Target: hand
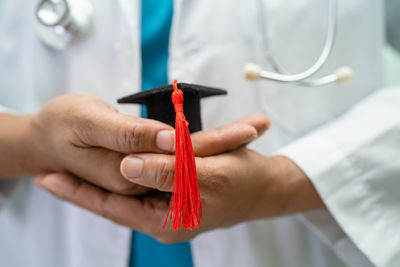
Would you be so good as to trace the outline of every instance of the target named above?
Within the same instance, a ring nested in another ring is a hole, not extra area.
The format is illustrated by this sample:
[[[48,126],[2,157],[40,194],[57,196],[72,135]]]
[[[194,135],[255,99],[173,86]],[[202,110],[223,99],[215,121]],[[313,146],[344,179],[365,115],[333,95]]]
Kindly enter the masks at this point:
[[[155,192],[139,198],[122,196],[121,194],[115,194],[106,192],[86,183],[82,183],[80,179],[76,176],[58,173],[38,176],[35,180],[35,184],[40,187],[47,189],[59,196],[100,214],[107,217],[110,211],[106,211],[109,199],[116,197],[122,202],[120,204],[115,203],[111,205],[111,209],[122,211],[122,208],[131,208],[129,202],[143,203],[139,200],[144,200],[142,208],[148,210],[148,204],[163,204],[167,209],[168,199],[168,195],[162,194]],[[268,119],[262,115],[250,115],[232,124],[213,130],[199,132],[192,135],[192,140],[195,152],[199,156],[205,157],[211,154],[216,154],[236,149],[242,146],[267,130],[269,123]],[[139,154],[132,154],[136,157],[150,157],[151,161],[144,161],[143,167],[144,177],[150,177],[157,180],[162,184],[161,179],[168,179],[172,190],[172,183],[174,168],[174,155],[168,155],[148,153],[141,153]],[[218,188],[218,181],[213,181],[202,184],[203,179],[199,179],[200,185],[200,189],[205,188],[214,190]],[[132,156],[126,157],[121,166],[122,171],[125,172],[127,165],[133,164],[129,160]],[[161,226],[152,221],[143,221],[143,224],[155,225],[154,229],[161,230]],[[201,174],[208,169],[198,165],[199,171],[199,178],[205,176]],[[161,209],[159,215],[165,219],[166,213],[166,209]],[[167,191],[160,186],[156,186],[149,184],[151,188]],[[213,164],[213,158],[210,157],[206,159]],[[132,217],[130,212],[129,212],[124,214]],[[135,172],[134,168],[128,166],[131,170]],[[114,206],[115,204],[120,205],[119,207]],[[134,227],[130,223],[129,226]],[[203,158],[198,157],[198,160]]]
[[[173,128],[165,124],[156,121],[143,119],[121,114],[104,101],[94,96],[82,94],[72,94],[58,97],[48,103],[39,114],[29,116],[28,127],[24,127],[25,136],[18,143],[22,142],[20,159],[22,163],[19,168],[9,171],[9,175],[15,175],[26,174],[35,175],[42,172],[58,172],[69,173],[105,189],[125,194],[138,193],[148,190],[124,179],[120,172],[120,162],[126,154],[139,152],[168,153],[173,152],[174,140]],[[7,166],[3,166],[0,170],[4,173]],[[18,121],[18,118],[11,118],[10,121]],[[11,153],[19,149],[9,149]]]
[[[176,231],[161,229],[168,209],[168,199],[164,194],[154,193],[140,197],[131,197],[102,191],[88,184],[79,182],[77,178],[70,175],[60,174],[53,174],[37,177],[35,181],[36,185],[50,191],[57,196],[133,229],[146,233],[165,243],[170,243],[189,240],[201,232],[216,228],[229,226],[240,222],[312,209],[323,206],[320,199],[309,181],[297,166],[287,158],[281,157],[264,157],[253,151],[242,147],[233,151],[212,156],[197,157],[196,161],[199,184],[203,205],[204,216],[200,227],[193,231],[182,230]],[[171,192],[173,183],[174,159],[172,155],[158,155],[147,153],[128,156],[121,164],[121,168],[127,178],[136,183],[163,191]],[[134,171],[138,177],[134,178],[125,172],[129,169],[134,170],[138,165],[131,166],[131,157],[140,158],[143,162],[141,171]],[[200,138],[196,142],[207,144],[207,134],[198,133],[193,138]],[[224,145],[219,144],[220,147],[232,147],[233,142],[229,144],[229,139],[222,138]],[[206,152],[214,150],[214,144],[209,146],[205,145],[201,148]],[[203,138],[204,142],[198,142]]]
[[[288,158],[280,156],[265,157],[251,150],[242,147],[233,151],[213,156],[195,158],[196,162],[200,192],[203,206],[203,219],[199,228],[193,231],[181,230],[172,232],[170,222],[165,231],[161,227],[168,209],[168,199],[160,195],[153,195],[142,198],[138,201],[132,200],[115,199],[115,204],[110,200],[110,205],[115,205],[106,216],[115,221],[148,234],[165,243],[171,243],[190,240],[198,234],[202,232],[221,227],[228,227],[238,223],[258,219],[296,213],[323,207],[323,203],[310,181],[300,169]],[[126,157],[137,157],[143,159],[143,168],[139,177],[131,177],[124,173],[125,177],[133,182],[165,192],[171,192],[173,188],[174,166],[174,160],[167,155],[163,155],[163,159],[156,155],[150,154],[140,154]],[[141,219],[121,215],[130,209],[135,209],[135,214],[142,214]],[[129,162],[124,159],[121,169],[130,168]],[[120,205],[121,214],[111,211]],[[126,200],[125,209],[121,204]]]

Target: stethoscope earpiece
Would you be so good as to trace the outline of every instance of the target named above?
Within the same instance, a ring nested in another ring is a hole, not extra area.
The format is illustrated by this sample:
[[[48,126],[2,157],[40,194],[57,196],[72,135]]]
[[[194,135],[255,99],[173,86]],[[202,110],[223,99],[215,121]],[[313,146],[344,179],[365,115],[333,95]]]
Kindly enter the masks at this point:
[[[312,87],[325,85],[333,83],[345,83],[351,80],[354,75],[353,71],[350,67],[344,66],[339,68],[333,73],[317,79],[310,79],[313,75],[317,73],[326,62],[331,53],[336,34],[337,20],[337,0],[329,0],[328,13],[328,21],[327,32],[324,47],[319,57],[311,67],[301,73],[292,74],[285,70],[272,55],[271,51],[266,51],[266,56],[276,72],[273,72],[262,69],[259,65],[252,63],[245,64],[244,75],[246,79],[251,80],[265,79],[278,82],[295,83],[304,86]],[[264,30],[262,17],[259,13],[260,24]],[[267,47],[269,46],[265,36],[262,37]],[[259,10],[264,10],[261,0]]]
[[[333,73],[314,80],[308,80],[294,81],[294,83],[298,83],[299,85],[312,87],[321,86],[329,84],[334,83],[342,84],[350,82],[354,77],[354,73],[353,69],[348,66],[342,66]],[[245,78],[248,80],[254,80],[263,79],[263,72],[262,68],[258,65],[253,63],[249,63],[245,65],[244,72]]]
[[[342,66],[335,71],[335,75],[337,76],[337,83],[346,83],[352,80],[354,76],[354,72],[353,69],[348,66]]]
[[[247,65],[246,63],[244,70],[245,78],[248,80],[257,80],[261,78],[261,72],[262,70],[260,66],[256,64],[252,63],[248,63]]]

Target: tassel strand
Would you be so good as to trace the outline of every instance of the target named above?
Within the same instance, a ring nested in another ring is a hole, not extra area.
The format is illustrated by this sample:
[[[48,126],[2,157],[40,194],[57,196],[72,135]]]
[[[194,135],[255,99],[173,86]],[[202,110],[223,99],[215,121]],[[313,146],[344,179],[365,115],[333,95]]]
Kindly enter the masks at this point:
[[[168,219],[173,220],[173,231],[178,229],[182,226],[186,229],[194,229],[199,227],[202,216],[202,206],[199,192],[195,160],[192,144],[188,127],[189,124],[186,119],[183,112],[183,92],[178,88],[176,79],[173,83],[173,88],[174,90],[171,97],[173,102],[176,114],[175,127],[176,155],[174,181],[172,196],[169,209],[167,215],[163,228],[165,228]]]

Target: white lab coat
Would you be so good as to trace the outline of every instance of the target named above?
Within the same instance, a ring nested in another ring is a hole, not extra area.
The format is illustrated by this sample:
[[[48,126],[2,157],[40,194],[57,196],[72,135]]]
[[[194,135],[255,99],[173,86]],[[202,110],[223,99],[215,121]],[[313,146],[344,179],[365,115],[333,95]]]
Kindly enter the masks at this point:
[[[262,154],[280,153],[293,159],[309,176],[329,209],[299,215],[251,222],[202,234],[191,242],[195,266],[208,267],[264,266],[307,267],[370,266],[374,264],[381,267],[400,266],[400,196],[400,161],[399,129],[400,123],[400,88],[382,89],[382,74],[381,53],[383,42],[382,1],[339,0],[339,16],[338,33],[332,55],[319,74],[328,74],[341,65],[350,65],[356,73],[354,81],[347,85],[311,88],[268,82],[249,82],[244,80],[242,70],[246,62],[256,62],[268,68],[269,64],[263,55],[266,45],[260,35],[267,34],[273,54],[291,71],[300,71],[312,64],[321,51],[326,31],[326,2],[318,0],[265,0],[263,15],[266,32],[262,32],[257,17],[260,8],[257,0],[236,1],[228,0],[175,0],[170,43],[169,78],[225,88],[230,92],[228,96],[204,100],[202,114],[205,129],[225,124],[252,112],[262,112],[270,117],[273,125],[269,132],[251,146]],[[94,0],[95,15],[93,30],[87,38],[64,51],[54,51],[42,45],[35,34],[33,11],[35,1],[15,0],[0,2],[0,104],[20,113],[36,111],[56,95],[73,92],[88,92],[99,96],[114,104],[117,98],[138,91],[140,87],[140,53],[138,4],[131,0]],[[60,200],[32,186],[30,179],[23,179],[16,183],[4,180],[0,184],[0,266],[72,267],[126,267],[129,259],[130,230]],[[124,107],[119,110],[138,116],[139,108]]]

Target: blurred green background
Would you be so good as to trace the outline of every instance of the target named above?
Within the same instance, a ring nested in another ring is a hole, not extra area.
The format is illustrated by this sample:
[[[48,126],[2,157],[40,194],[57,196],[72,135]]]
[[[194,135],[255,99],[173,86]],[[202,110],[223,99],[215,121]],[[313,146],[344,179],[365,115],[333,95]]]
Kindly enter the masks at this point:
[[[385,82],[387,86],[400,85],[400,53],[398,52],[388,45],[384,50],[384,54]]]

